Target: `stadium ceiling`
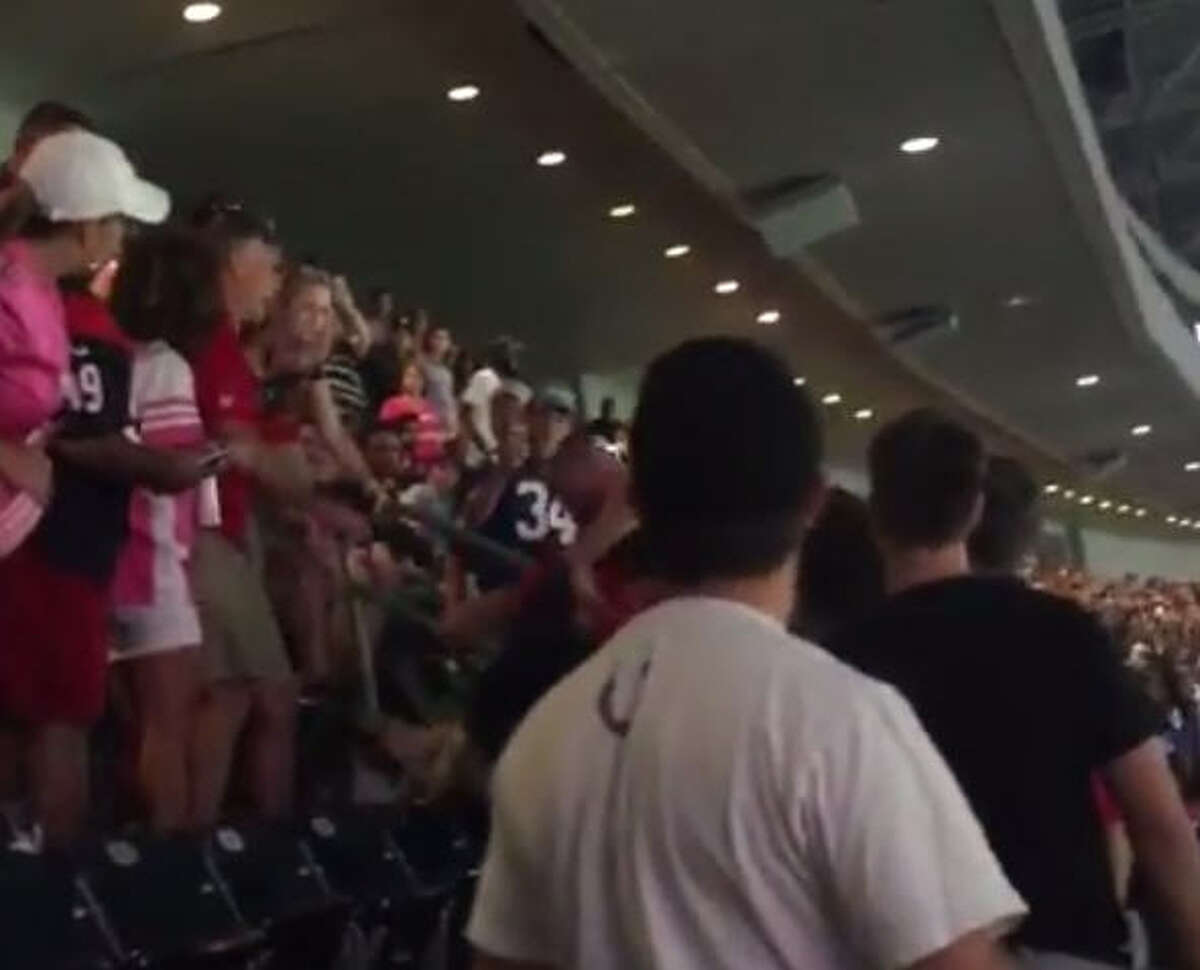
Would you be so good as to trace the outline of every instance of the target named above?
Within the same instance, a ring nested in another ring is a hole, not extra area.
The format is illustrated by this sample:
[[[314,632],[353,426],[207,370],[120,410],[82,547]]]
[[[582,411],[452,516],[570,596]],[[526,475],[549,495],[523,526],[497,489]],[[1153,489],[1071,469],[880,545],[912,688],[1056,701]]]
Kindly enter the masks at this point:
[[[1007,39],[988,0],[745,0],[738,4],[705,0],[528,0],[524,3],[471,0],[226,0],[223,15],[204,25],[184,22],[181,4],[118,0],[102,6],[43,0],[0,9],[0,138],[32,101],[55,96],[81,105],[174,191],[182,207],[213,189],[273,212],[297,255],[314,255],[361,284],[388,283],[407,305],[428,306],[469,342],[507,330],[526,339],[536,372],[561,375],[628,370],[684,335],[720,332],[756,336],[778,346],[826,407],[835,458],[859,465],[867,438],[880,421],[916,404],[936,404],[973,421],[1000,447],[1031,462],[1042,479],[1080,487],[1162,516],[1194,508],[1194,476],[1181,470],[1200,450],[1196,398],[1125,328]],[[797,260],[772,256],[747,209],[764,187],[799,186],[827,173],[841,180],[857,203],[859,224],[813,243]],[[948,308],[959,324],[897,350],[873,321],[900,308]],[[1099,481],[1084,455],[1127,451],[1125,466]],[[920,156],[899,152],[901,141],[926,133],[940,138],[938,149]],[[448,91],[466,83],[480,87],[475,100],[450,101]],[[538,166],[537,157],[554,149],[567,155],[559,167]],[[1101,382],[1085,391],[1074,382],[1092,372]],[[668,260],[666,248],[690,245],[688,256]],[[630,218],[609,215],[624,202],[637,206]],[[738,291],[720,296],[713,287],[732,278]],[[1151,423],[1153,434],[1133,439],[1131,426]],[[756,322],[767,310],[779,310],[777,324]]]
[[[1176,251],[1195,265],[1200,265],[1200,4],[1192,0],[1058,0],[1113,177],[1125,197]]]

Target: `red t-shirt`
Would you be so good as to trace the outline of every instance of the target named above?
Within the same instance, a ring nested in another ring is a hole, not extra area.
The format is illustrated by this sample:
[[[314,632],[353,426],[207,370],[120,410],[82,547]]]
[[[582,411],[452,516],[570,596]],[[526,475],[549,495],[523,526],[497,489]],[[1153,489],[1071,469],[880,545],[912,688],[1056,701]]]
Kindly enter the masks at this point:
[[[225,319],[219,326],[207,345],[191,362],[194,374],[197,405],[208,436],[215,438],[225,424],[232,423],[252,426],[257,433],[261,431],[263,417],[260,383],[251,370],[240,346],[231,320]],[[222,532],[233,541],[240,542],[244,539],[250,510],[252,481],[240,471],[231,468],[222,473],[218,480]]]

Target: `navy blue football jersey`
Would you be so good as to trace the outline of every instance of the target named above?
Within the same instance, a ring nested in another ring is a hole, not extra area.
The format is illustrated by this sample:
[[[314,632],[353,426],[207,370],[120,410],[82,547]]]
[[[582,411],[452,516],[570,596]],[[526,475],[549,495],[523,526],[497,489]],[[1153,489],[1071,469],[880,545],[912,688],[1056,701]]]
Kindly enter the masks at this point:
[[[129,423],[129,401],[132,347],[104,306],[88,293],[64,293],[67,323],[71,341],[71,377],[64,392],[65,404],[57,423],[57,436],[66,439],[89,438],[124,432]],[[65,460],[55,461],[54,490],[35,537],[47,561],[57,569],[94,579],[104,585],[109,581],[128,530],[129,485],[77,467]]]
[[[574,543],[578,532],[577,524],[566,504],[553,490],[533,465],[527,465],[512,474],[505,483],[489,514],[475,529],[479,534],[501,545],[534,559],[539,558],[549,549],[567,547]],[[519,567],[499,561],[478,551],[471,558],[470,567],[482,592],[516,582],[520,572]]]

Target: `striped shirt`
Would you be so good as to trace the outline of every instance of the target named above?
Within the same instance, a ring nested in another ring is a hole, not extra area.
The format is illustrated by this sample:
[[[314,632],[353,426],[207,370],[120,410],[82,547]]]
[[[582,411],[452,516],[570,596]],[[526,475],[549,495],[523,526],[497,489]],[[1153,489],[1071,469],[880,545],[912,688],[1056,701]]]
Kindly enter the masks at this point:
[[[187,585],[184,565],[189,560],[198,524],[214,524],[199,521],[202,492],[215,490],[214,479],[207,479],[198,486],[170,496],[142,488],[134,489],[130,505],[130,537],[119,560],[112,596],[116,606],[147,606],[178,595]],[[141,442],[149,447],[164,448],[196,447],[207,439],[197,406],[192,371],[186,361],[165,343],[158,340],[141,348],[135,356],[131,379],[130,408]],[[215,505],[215,495],[209,494],[202,504],[209,509]]]
[[[368,399],[363,381],[359,372],[356,358],[347,352],[335,352],[328,359],[322,369],[322,375],[329,384],[332,397],[344,427],[352,431],[359,430],[368,407]]]

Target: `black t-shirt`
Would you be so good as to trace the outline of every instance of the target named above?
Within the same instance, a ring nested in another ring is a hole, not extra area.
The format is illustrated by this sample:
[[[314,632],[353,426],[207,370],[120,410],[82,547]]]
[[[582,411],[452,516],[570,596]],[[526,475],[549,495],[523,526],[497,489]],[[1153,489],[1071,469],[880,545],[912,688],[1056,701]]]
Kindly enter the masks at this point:
[[[832,652],[867,673],[896,686],[908,699],[958,779],[1010,881],[1030,905],[1030,913],[1016,937],[1032,947],[1113,960],[1125,938],[1125,926],[1114,896],[1103,832],[1090,786],[1092,772],[1156,734],[1160,721],[1155,708],[1120,663],[1115,647],[1096,619],[1068,601],[1032,590],[1013,578],[962,577],[919,586],[890,599],[870,617],[832,642]]]
[[[104,586],[110,581],[121,548],[127,536],[130,489],[127,483],[106,479],[61,460],[55,462],[53,494],[34,537],[47,561],[59,570],[87,577]],[[121,433],[128,425],[131,368],[130,347],[103,305],[87,294],[69,293],[63,296],[70,333],[72,380],[58,425],[58,435],[69,440]]]

